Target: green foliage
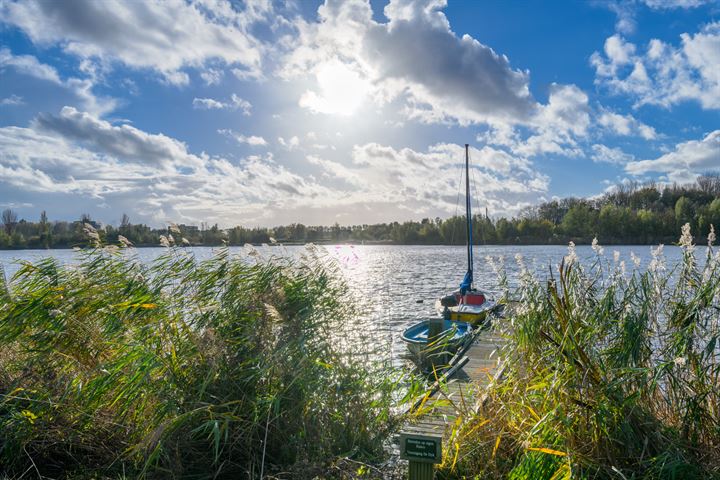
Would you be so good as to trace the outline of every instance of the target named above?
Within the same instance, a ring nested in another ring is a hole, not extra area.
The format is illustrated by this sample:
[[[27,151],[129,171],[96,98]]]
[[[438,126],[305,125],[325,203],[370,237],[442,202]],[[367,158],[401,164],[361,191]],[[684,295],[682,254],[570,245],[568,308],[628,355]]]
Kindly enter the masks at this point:
[[[678,227],[692,221],[694,216],[694,208],[692,203],[687,197],[683,196],[676,201],[675,207],[675,215]]]
[[[21,475],[34,465],[52,478],[82,472],[112,477],[124,475],[160,478],[254,478],[281,469],[302,470],[304,465],[320,465],[338,456],[375,459],[382,455],[382,442],[393,426],[393,396],[399,376],[388,365],[389,359],[367,329],[355,322],[345,286],[319,251],[309,248],[300,261],[258,257],[255,251],[238,258],[221,248],[210,261],[199,262],[180,249],[171,249],[150,266],[141,263],[127,250],[98,247],[88,251],[76,268],[63,265],[52,259],[23,264],[9,285],[0,284],[0,475]]]
[[[508,342],[500,353],[504,367],[504,380],[490,386],[487,406],[474,416],[470,416],[457,435],[458,460],[453,469],[445,472],[447,477],[538,479],[580,478],[617,479],[686,479],[720,478],[720,253],[701,251],[691,243],[689,224],[684,226],[680,243],[684,252],[682,264],[668,270],[663,261],[662,248],[655,249],[649,270],[626,272],[625,267],[605,258],[596,245],[597,258],[592,265],[580,265],[572,249],[554,277],[541,280],[524,271],[522,283],[516,293],[518,300],[506,323],[499,325]]]
[[[596,228],[597,213],[587,205],[579,203],[570,208],[563,218],[561,225],[563,232],[567,235],[582,238],[592,237],[597,235]]]

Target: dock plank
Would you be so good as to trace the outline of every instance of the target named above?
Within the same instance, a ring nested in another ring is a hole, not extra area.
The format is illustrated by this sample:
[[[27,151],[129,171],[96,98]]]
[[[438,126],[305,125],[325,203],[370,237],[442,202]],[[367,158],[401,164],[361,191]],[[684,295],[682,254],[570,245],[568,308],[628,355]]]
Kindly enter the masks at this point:
[[[464,354],[469,360],[465,365],[450,376],[447,382],[431,395],[422,406],[422,414],[415,417],[403,427],[403,432],[446,437],[451,430],[451,426],[455,423],[459,415],[472,410],[482,394],[485,386],[491,381],[498,368],[498,351],[504,340],[490,329],[479,334]]]

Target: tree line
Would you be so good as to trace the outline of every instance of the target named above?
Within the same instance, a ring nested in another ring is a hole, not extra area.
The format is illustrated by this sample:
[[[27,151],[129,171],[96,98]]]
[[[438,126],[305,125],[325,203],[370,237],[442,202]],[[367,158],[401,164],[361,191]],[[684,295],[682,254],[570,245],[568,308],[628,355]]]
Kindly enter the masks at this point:
[[[596,236],[602,244],[669,244],[677,241],[681,226],[688,222],[699,241],[706,239],[712,225],[720,226],[720,174],[710,174],[699,177],[693,184],[661,186],[651,183],[628,183],[619,185],[604,195],[594,198],[567,198],[546,202],[527,208],[515,217],[493,219],[483,215],[474,215],[473,238],[475,244],[564,244],[571,240],[578,244],[590,243]],[[457,216],[441,219],[346,226],[307,226],[299,223],[271,228],[237,226],[227,229],[206,225],[172,225],[167,228],[153,228],[143,224],[133,224],[125,213],[118,226],[100,224],[86,215],[75,221],[49,221],[44,211],[36,222],[21,218],[11,209],[6,209],[1,214],[0,248],[59,248],[82,247],[88,245],[85,224],[92,225],[104,243],[117,243],[123,238],[137,246],[157,246],[169,239],[179,245],[203,245],[207,246],[273,243],[335,243],[340,242],[406,244],[465,244],[465,218]]]

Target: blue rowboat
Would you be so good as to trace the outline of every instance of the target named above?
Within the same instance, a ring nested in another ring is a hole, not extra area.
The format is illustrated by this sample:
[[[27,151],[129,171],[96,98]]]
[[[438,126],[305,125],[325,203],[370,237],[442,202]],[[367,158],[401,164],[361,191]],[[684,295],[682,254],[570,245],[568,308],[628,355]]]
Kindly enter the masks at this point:
[[[405,342],[415,361],[424,364],[430,358],[435,356],[442,357],[447,353],[451,354],[456,352],[470,337],[473,331],[472,327],[469,323],[444,319],[440,320],[424,320],[405,329],[401,336],[402,340]],[[442,322],[442,331],[433,341],[429,342],[430,326],[430,321],[435,321]]]

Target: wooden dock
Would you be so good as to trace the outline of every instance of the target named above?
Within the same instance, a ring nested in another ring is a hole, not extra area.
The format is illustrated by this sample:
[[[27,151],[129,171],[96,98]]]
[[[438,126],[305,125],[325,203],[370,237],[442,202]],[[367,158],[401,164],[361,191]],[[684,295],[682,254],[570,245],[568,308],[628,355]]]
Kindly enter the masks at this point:
[[[461,416],[476,412],[484,392],[484,388],[498,373],[498,351],[504,342],[501,337],[490,329],[478,332],[466,351],[456,359],[463,365],[454,371],[443,381],[427,392],[425,396],[416,403],[415,416],[402,430],[403,434],[447,438],[453,426]],[[463,360],[463,355],[468,360]]]

